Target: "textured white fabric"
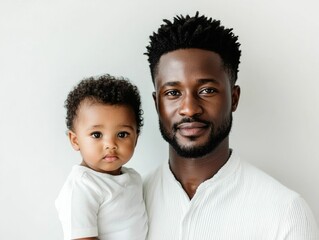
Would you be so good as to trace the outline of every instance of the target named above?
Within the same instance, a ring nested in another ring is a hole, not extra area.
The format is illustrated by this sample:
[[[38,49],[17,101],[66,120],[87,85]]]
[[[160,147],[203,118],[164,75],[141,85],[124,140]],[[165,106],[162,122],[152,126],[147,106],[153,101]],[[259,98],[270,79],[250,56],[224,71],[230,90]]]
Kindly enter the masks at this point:
[[[145,240],[147,229],[147,217],[142,192],[142,181],[140,175],[133,169],[122,167],[123,174],[115,176],[97,172],[86,167],[80,166],[74,166],[58,196],[56,202],[56,206],[63,229],[64,233],[64,239],[68,240],[76,238],[97,236],[101,240],[117,240],[122,239],[141,240]]]
[[[155,240],[244,240],[319,240],[318,228],[308,206],[298,194],[288,189],[272,178],[251,165],[242,161],[233,153],[228,161],[214,177],[202,183],[198,188],[193,198],[190,200],[178,181],[174,177],[169,168],[168,162],[164,164],[146,178],[144,182],[144,196],[149,218],[149,227],[148,240]]]

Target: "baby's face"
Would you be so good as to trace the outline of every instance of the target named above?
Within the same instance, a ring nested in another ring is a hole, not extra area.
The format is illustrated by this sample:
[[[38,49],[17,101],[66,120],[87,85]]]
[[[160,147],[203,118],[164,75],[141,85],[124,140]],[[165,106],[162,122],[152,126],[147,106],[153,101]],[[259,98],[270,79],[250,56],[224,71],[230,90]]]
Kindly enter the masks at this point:
[[[83,159],[82,165],[86,166],[96,171],[116,175],[121,174],[121,166],[127,163],[132,156],[135,148],[138,136],[137,131],[137,126],[134,113],[130,107],[123,105],[108,105],[100,103],[94,103],[86,101],[79,106],[76,118],[74,122],[74,131],[69,131],[69,138],[74,149],[80,151]]]

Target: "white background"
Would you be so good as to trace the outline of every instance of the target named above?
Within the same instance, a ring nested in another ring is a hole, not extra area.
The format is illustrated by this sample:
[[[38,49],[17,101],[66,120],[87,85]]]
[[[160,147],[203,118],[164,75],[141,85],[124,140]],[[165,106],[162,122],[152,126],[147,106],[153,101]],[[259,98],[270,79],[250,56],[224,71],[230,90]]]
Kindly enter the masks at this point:
[[[240,154],[241,158],[253,163],[305,198],[319,223],[319,149],[318,145],[319,133],[319,81],[319,22],[317,1],[283,0],[279,1],[263,0],[201,0],[193,1],[181,0],[141,1],[72,0],[56,1],[38,0],[0,0],[0,146],[0,239],[20,239],[45,240],[62,239],[62,232],[54,206],[54,201],[72,165],[80,163],[80,155],[72,149],[66,137],[64,101],[69,90],[84,77],[106,73],[130,78],[140,88],[143,103],[145,123],[134,157],[128,165],[135,168],[143,175],[167,159],[167,144],[162,140],[158,130],[158,122],[151,95],[153,88],[146,58],[143,54],[150,34],[158,28],[164,18],[171,18],[177,14],[193,14],[198,10],[202,13],[221,20],[223,25],[233,28],[241,43],[242,55],[238,84],[243,88],[239,106],[234,116],[234,124],[231,136],[231,146]]]

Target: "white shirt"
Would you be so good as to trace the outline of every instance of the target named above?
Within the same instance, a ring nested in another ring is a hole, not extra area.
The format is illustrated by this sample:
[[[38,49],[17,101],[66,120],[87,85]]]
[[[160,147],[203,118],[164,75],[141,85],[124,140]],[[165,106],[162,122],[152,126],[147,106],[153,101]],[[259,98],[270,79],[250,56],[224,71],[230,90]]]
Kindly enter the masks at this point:
[[[303,199],[296,193],[288,189],[272,178],[249,164],[241,161],[233,154],[225,165],[210,179],[202,183],[198,188],[191,201],[180,184],[174,177],[167,162],[146,178],[144,186],[144,195],[149,218],[149,227],[148,240],[155,240],[244,240],[319,240],[318,229],[312,214]]]
[[[117,240],[121,239],[140,240],[144,240],[147,232],[147,218],[142,193],[142,181],[140,175],[132,169],[122,167],[123,174],[115,176],[98,172],[83,166],[74,166],[63,187],[56,201],[56,206],[63,229],[64,233],[64,239],[68,240],[76,238],[91,237],[97,236],[101,240]]]

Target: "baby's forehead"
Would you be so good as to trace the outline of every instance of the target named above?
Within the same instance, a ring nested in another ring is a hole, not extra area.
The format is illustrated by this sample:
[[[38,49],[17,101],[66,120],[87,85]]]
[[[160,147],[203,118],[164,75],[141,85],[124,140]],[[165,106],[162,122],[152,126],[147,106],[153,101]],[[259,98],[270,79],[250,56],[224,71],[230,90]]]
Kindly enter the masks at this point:
[[[109,102],[107,102],[92,96],[88,96],[84,98],[78,103],[77,112],[79,112],[83,109],[88,108],[95,106],[105,106],[116,107],[117,105],[118,104],[113,104]]]
[[[85,113],[85,109],[97,107],[106,107],[110,110],[109,111],[113,110],[117,111],[116,110],[126,113],[123,115],[132,115],[135,120],[136,114],[133,107],[134,106],[128,105],[130,104],[119,103],[113,104],[115,103],[104,102],[100,100],[92,98],[86,98],[81,101],[77,109],[77,114],[79,117],[80,113],[79,115],[80,111],[82,114],[84,110]]]
[[[139,127],[135,116],[133,111],[129,108],[125,106],[117,106],[97,103],[89,106],[87,104],[85,108],[84,104],[79,111],[74,119],[73,126],[74,127],[72,131],[79,134],[89,134],[95,131],[101,132],[105,134],[112,134],[124,131],[131,133],[134,132],[137,134],[139,133]]]

